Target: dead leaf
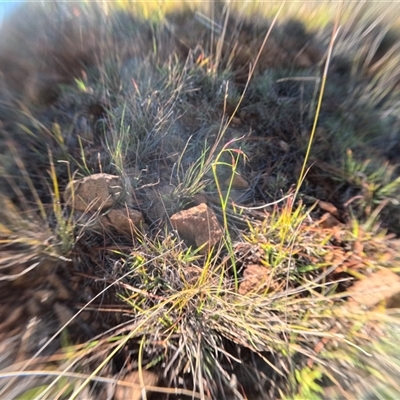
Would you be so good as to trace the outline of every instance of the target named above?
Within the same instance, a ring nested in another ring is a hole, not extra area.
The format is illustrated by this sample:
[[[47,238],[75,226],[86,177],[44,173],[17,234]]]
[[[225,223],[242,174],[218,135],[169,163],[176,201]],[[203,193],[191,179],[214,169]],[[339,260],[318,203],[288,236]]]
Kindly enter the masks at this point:
[[[318,221],[322,228],[326,229],[330,229],[335,227],[338,226],[342,226],[342,224],[337,218],[328,212],[324,214],[319,221]]]
[[[320,200],[318,201],[318,205],[322,210],[327,212],[331,214],[337,218],[340,218],[340,214],[337,208],[331,203]]]

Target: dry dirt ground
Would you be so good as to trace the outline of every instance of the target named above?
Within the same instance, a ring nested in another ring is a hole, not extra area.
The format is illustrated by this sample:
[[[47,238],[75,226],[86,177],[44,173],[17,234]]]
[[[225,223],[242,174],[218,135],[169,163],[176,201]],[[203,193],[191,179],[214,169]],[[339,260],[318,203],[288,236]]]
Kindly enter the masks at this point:
[[[301,21],[280,19],[276,22],[256,16],[244,17],[223,8],[212,16],[183,10],[156,21],[142,19],[127,11],[55,3],[45,8],[33,4],[19,10],[3,23],[0,36],[0,202],[0,399],[61,398],[132,400],[144,398],[165,399],[375,398],[374,389],[390,397],[399,393],[396,375],[400,367],[393,339],[398,331],[400,199],[399,156],[400,145],[399,44],[397,33],[382,22],[363,19],[363,8],[344,21],[332,49],[329,44],[335,24],[310,32]],[[329,66],[325,87],[324,67]],[[311,140],[311,153],[305,158]]]

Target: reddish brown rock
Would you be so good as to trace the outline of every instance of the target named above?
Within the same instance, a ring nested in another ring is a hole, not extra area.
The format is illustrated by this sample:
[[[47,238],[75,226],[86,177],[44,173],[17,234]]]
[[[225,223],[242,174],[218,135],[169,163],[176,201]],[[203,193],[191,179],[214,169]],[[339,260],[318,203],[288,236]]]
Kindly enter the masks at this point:
[[[389,269],[384,268],[363,279],[356,282],[349,290],[351,296],[350,305],[361,305],[367,307],[372,307],[376,305],[381,301],[385,301],[386,305],[390,307],[398,306],[400,294],[400,277]]]
[[[66,203],[78,211],[97,210],[110,208],[118,202],[123,200],[126,196],[122,179],[117,176],[100,173],[91,175],[82,179],[72,181],[67,186],[64,192],[64,199]]]
[[[153,387],[157,385],[160,378],[155,374],[149,371],[142,371],[141,376],[138,370],[130,373],[124,378],[124,382],[131,383],[133,386],[126,386],[118,385],[115,391],[114,396],[115,400],[142,400],[142,389],[148,394],[150,390],[146,387]],[[143,384],[143,388],[141,387]]]
[[[269,271],[266,267],[259,265],[255,264],[251,264],[246,267],[243,275],[243,279],[239,286],[239,294],[245,295],[250,292],[255,292],[259,289],[266,289],[269,283],[270,277]]]
[[[233,189],[247,189],[249,188],[249,184],[245,178],[238,174],[233,175],[233,179],[229,178],[225,181],[225,185],[227,186],[231,185]]]
[[[190,245],[198,247],[205,245],[205,251],[210,247],[218,243],[223,236],[223,232],[215,214],[206,204],[202,203],[195,207],[178,212],[171,217],[171,224],[178,232],[181,237]]]
[[[109,211],[106,216],[107,220],[107,224],[119,232],[123,234],[130,234],[134,231],[135,227],[140,227],[143,222],[143,217],[142,213],[136,210],[132,209],[120,208],[122,209],[114,209]]]

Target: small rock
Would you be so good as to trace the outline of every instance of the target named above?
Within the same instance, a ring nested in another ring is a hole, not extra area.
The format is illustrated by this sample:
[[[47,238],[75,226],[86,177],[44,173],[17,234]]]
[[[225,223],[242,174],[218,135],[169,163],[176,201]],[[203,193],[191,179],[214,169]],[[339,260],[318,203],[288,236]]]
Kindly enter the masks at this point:
[[[202,270],[200,267],[194,266],[186,266],[182,271],[184,278],[185,283],[189,285],[195,285],[199,278],[201,274]]]
[[[123,380],[126,382],[132,383],[132,387],[117,385],[114,395],[114,400],[142,400],[142,394],[141,381],[144,385],[144,390],[149,394],[149,390],[145,386],[156,386],[159,381],[159,377],[154,373],[147,371],[142,371],[141,375],[137,370],[128,374]]]
[[[350,305],[359,304],[368,307],[373,307],[383,300],[387,303],[388,306],[393,306],[393,304],[398,302],[400,291],[400,277],[389,269],[385,268],[373,273],[369,276],[356,282],[349,290],[351,297]]]
[[[301,68],[310,68],[313,64],[313,62],[309,56],[306,53],[302,53],[296,57],[295,63],[296,67]]]
[[[231,183],[231,178],[229,178],[225,181],[225,185],[228,186],[231,184],[232,188],[239,189],[247,189],[249,186],[249,184],[246,179],[244,179],[241,175],[237,174],[236,173],[233,177],[232,181]]]
[[[269,277],[269,272],[267,268],[263,266],[255,264],[251,264],[246,267],[243,275],[243,279],[239,286],[239,294],[246,295],[247,293],[255,291],[262,286],[265,288],[265,282],[266,284]]]
[[[140,227],[143,222],[143,217],[142,213],[133,209],[129,209],[124,208],[120,209],[114,209],[109,211],[106,216],[107,220],[107,224],[109,225],[119,232],[123,234],[131,234],[134,230],[135,227]]]
[[[195,205],[204,204],[202,203],[207,204],[207,199],[205,195],[198,193],[193,196],[192,200]]]
[[[171,217],[171,224],[178,232],[181,237],[191,245],[198,247],[205,245],[209,245],[203,248],[203,253],[207,251],[209,247],[213,246],[223,237],[223,232],[215,214],[206,204],[203,203],[192,208],[178,212]]]
[[[290,145],[286,142],[282,140],[280,140],[279,143],[280,148],[286,153],[288,153],[290,150]]]
[[[91,175],[82,179],[72,181],[67,186],[64,192],[64,198],[65,202],[76,210],[81,211],[107,209],[113,206],[119,201],[123,201],[126,196],[124,183],[120,177],[102,173]]]
[[[248,192],[246,190],[240,189],[233,189],[229,190],[222,190],[222,195],[224,200],[226,200],[228,196],[229,201],[233,202],[234,203],[240,203],[244,202],[247,196],[246,196]],[[219,197],[218,200],[216,198],[214,204],[221,205],[221,200]]]
[[[237,125],[237,126],[242,124],[242,122],[240,118],[239,117],[235,117],[235,115],[232,119],[232,124]]]

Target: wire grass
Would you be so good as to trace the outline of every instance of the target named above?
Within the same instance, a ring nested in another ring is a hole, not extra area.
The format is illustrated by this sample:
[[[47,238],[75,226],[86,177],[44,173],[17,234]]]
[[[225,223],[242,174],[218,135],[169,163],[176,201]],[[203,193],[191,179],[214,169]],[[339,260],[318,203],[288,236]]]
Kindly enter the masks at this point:
[[[182,11],[183,19],[200,22],[202,38],[179,36],[176,14],[168,18],[168,13],[188,6],[181,2],[161,3],[154,13],[155,3],[100,3],[95,6],[87,3],[61,11],[99,24],[98,60],[79,77],[63,87],[60,96],[50,109],[15,100],[12,113],[6,114],[11,102],[1,102],[3,152],[13,154],[0,162],[5,190],[1,190],[0,259],[4,323],[0,331],[5,357],[0,359],[0,397],[22,399],[92,399],[106,393],[111,397],[116,386],[140,389],[142,398],[254,399],[275,398],[395,398],[399,391],[397,379],[399,367],[396,337],[400,327],[397,309],[381,302],[370,308],[351,302],[353,283],[383,269],[399,273],[398,238],[398,170],[384,149],[374,145],[381,138],[399,140],[393,133],[398,111],[398,94],[393,84],[397,75],[398,41],[379,57],[390,23],[396,28],[397,16],[382,12],[378,5],[364,11],[362,4],[271,5],[262,12],[274,18],[255,43],[245,83],[236,81],[234,57],[240,43],[229,38],[232,20],[237,31],[246,18],[262,21],[261,15],[253,16],[265,3],[213,7],[198,14]],[[63,204],[63,190],[74,178],[100,172],[118,174],[134,192],[136,205],[145,213],[147,226],[135,230],[133,237],[122,237],[110,228],[92,229],[101,213],[79,215]],[[272,67],[260,72],[257,68],[267,46],[286,37],[281,18],[296,16],[318,31],[310,40],[317,41],[325,53],[317,65],[296,69]],[[221,242],[207,251],[189,246],[169,226],[169,216],[190,206],[200,194],[218,216],[225,235]],[[55,289],[48,276],[55,275],[74,293],[58,301],[74,310],[59,321],[53,304],[37,315],[29,315],[27,325],[11,311],[39,289]],[[337,221],[331,226],[325,226],[318,200],[335,203]],[[235,176],[246,178],[245,201],[235,200]],[[243,293],[247,270],[256,264],[263,272]],[[158,385],[146,385],[144,377],[149,370],[159,377]],[[36,346],[29,345],[36,325],[42,334]],[[138,371],[140,384],[126,381],[130,371]],[[368,131],[357,127],[368,126],[371,115],[379,122]],[[182,52],[180,45],[194,41],[197,45]],[[91,289],[90,299],[85,298],[83,287]],[[19,300],[12,285],[24,294]]]

